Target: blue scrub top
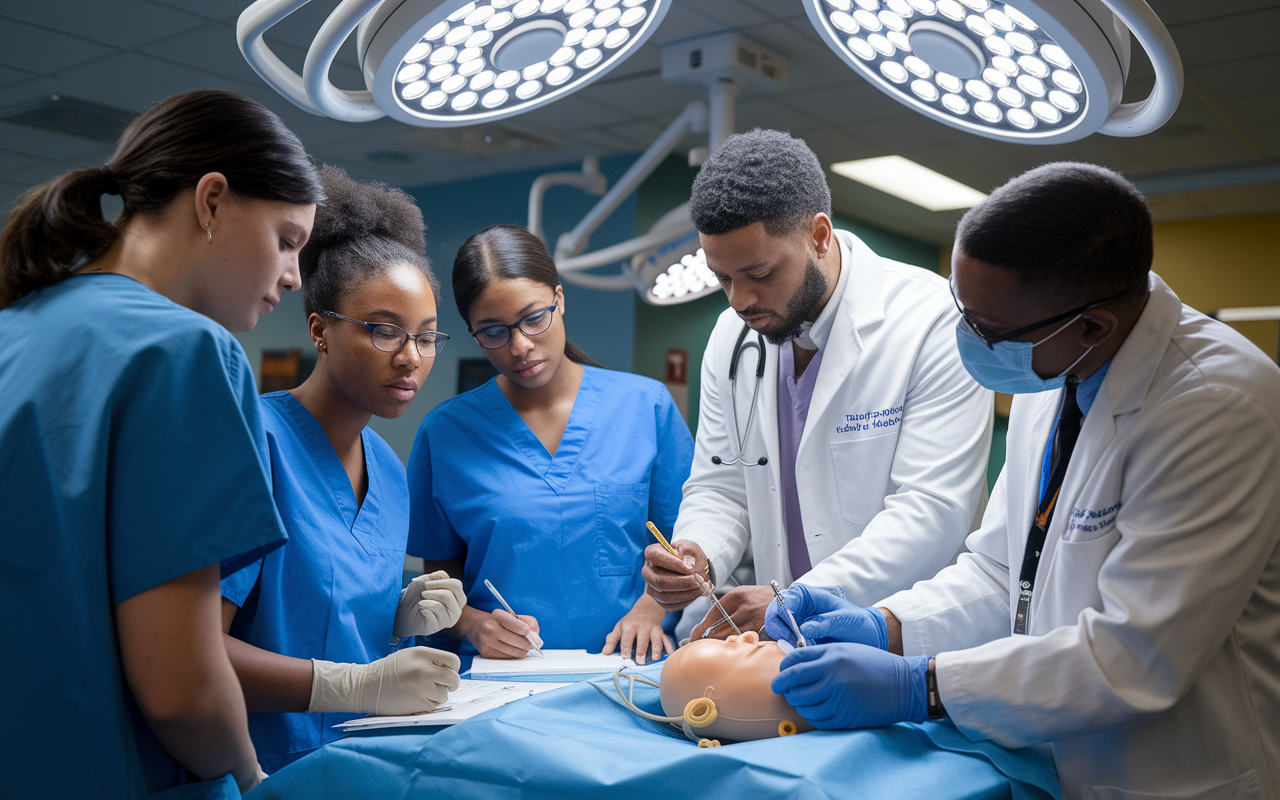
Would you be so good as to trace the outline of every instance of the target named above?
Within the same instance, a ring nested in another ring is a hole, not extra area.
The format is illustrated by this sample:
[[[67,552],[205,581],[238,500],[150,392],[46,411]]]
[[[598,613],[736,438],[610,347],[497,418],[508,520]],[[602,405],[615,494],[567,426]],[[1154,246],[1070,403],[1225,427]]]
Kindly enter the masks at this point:
[[[123,676],[112,611],[121,601],[221,560],[233,569],[286,539],[270,493],[256,387],[243,349],[225,329],[206,317],[178,305],[129,278],[114,274],[85,274],[36,292],[0,312],[0,529],[0,607],[6,609],[0,628],[6,646],[0,669],[10,729],[0,753],[5,792],[12,797],[142,797],[191,780],[142,720]],[[179,789],[217,797],[218,781]]]
[[[441,404],[420,425],[408,466],[412,496],[409,552],[436,562],[466,557],[463,580],[470,606],[488,612],[499,606],[482,582],[489,578],[517,612],[537,618],[546,647],[600,650],[607,635],[643,593],[642,551],[653,541],[644,524],[651,519],[665,534],[672,530],[691,465],[694,440],[664,385],[635,375],[586,366],[578,394],[556,454],[552,457],[501,392],[495,380]],[[474,655],[475,647],[465,641],[460,652]]]
[[[289,391],[262,396],[263,420],[267,436],[274,499],[290,536],[289,544],[222,580],[223,596],[240,606],[231,628],[231,635],[265,650],[297,658],[366,664],[388,655],[402,578],[409,522],[409,501],[404,466],[389,445],[367,426],[362,434],[369,490],[359,507],[348,475],[319,422]],[[342,734],[331,727],[360,714],[249,713],[249,728],[263,768],[270,774]]]

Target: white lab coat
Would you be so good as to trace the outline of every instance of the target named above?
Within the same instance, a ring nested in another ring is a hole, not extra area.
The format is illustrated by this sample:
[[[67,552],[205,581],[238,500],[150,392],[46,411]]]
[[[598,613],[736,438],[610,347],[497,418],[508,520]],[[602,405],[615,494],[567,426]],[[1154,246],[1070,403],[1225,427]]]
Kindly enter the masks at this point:
[[[826,343],[796,461],[798,495],[812,570],[803,577],[806,584],[841,586],[850,600],[865,604],[932,576],[954,559],[983,502],[993,416],[993,395],[974,382],[959,361],[954,329],[958,316],[945,279],[924,269],[880,258],[852,234],[837,230],[843,270],[849,274]],[[701,402],[694,461],[675,528],[675,538],[696,541],[712,560],[718,579],[730,574],[750,544],[758,583],[791,583],[780,488],[777,412],[778,346],[766,344],[766,370],[759,390],[758,407],[743,456],[752,466],[712,464],[712,455],[728,460],[737,450],[728,371],[732,350],[744,324],[731,308],[722,314],[711,336],[702,363]],[[738,430],[743,431],[755,386],[756,349],[743,351],[736,381]],[[769,460],[766,466],[753,465],[762,455]]]
[[[1038,497],[1041,463],[1061,390],[1017,397],[1012,408],[1006,462],[980,529],[967,539],[971,551],[933,579],[882,602],[901,620],[905,654],[935,654],[940,697],[953,721],[967,736],[1015,747],[1050,741],[1066,798],[1276,798],[1280,780],[1280,410],[1280,370],[1237,332],[1182,305],[1176,295],[1152,273],[1150,299],[1139,321],[1113,361],[1080,432],[1041,557],[1030,612],[1029,635],[1011,635],[1020,564]]]

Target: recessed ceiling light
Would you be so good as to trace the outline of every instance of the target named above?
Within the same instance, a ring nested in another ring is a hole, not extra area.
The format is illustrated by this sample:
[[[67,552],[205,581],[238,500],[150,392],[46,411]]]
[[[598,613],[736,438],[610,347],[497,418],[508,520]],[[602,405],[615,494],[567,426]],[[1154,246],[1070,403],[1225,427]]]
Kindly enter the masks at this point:
[[[934,211],[970,208],[986,198],[986,194],[901,156],[885,156],[836,163],[831,165],[831,170],[840,175]]]
[[[58,95],[48,95],[19,103],[0,109],[0,120],[82,137],[114,144],[132,119],[136,116],[136,112],[107,106],[92,102]]]

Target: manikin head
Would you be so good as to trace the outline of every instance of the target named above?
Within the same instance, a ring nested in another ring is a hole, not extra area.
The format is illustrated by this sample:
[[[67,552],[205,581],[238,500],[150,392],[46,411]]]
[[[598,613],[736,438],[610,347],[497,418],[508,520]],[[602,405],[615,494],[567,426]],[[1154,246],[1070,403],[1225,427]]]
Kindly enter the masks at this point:
[[[761,642],[757,633],[750,631],[738,636],[730,636],[726,640],[706,639],[690,642],[667,659],[662,671],[660,692],[663,711],[669,716],[685,716],[697,733],[707,738],[740,741],[774,737],[813,729],[783,698],[772,691],[769,683],[777,676],[784,653],[776,642]],[[699,726],[696,721],[711,719],[707,724]]]

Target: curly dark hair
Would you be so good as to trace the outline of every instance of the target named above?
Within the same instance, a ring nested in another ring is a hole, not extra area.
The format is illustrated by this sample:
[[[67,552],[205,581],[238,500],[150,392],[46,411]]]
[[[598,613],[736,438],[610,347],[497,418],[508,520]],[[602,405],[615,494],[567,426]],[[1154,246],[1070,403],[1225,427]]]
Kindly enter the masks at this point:
[[[1130,298],[1145,296],[1153,253],[1152,218],[1144,195],[1130,182],[1112,170],[1090,163],[1056,162],[1040,166],[1008,181],[962,217],[956,229],[956,247],[969,257],[1000,268],[1016,271],[1024,285],[1064,298],[1064,302],[1086,301],[1123,292]]]
[[[758,129],[730,136],[702,166],[693,185],[689,209],[698,232],[710,235],[727,233],[761,221],[767,233],[773,236],[787,235],[808,224],[817,213],[831,214],[831,197],[822,166],[804,141],[782,131]]]
[[[363,183],[353,180],[340,168],[327,165],[320,170],[320,180],[327,197],[325,204],[318,207],[311,236],[298,256],[303,285],[304,309],[306,314],[335,310],[345,294],[353,288],[378,275],[391,264],[405,262],[418,267],[427,279],[438,304],[440,295],[440,286],[425,252],[425,224],[420,210],[412,198],[401,190],[382,183]]]

